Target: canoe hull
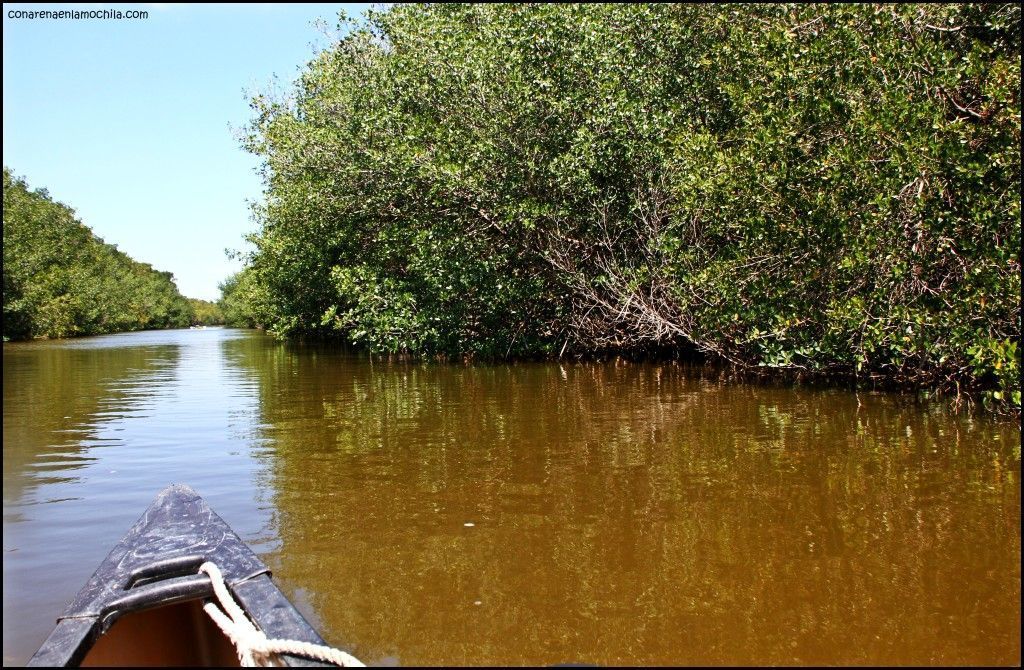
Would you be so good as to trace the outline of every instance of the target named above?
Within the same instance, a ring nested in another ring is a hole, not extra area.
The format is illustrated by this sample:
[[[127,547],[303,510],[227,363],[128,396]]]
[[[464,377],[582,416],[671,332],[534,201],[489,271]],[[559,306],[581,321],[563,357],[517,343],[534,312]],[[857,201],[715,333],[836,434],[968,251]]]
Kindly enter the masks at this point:
[[[193,489],[181,484],[166,488],[106,558],[58,620],[54,630],[29,662],[28,666],[131,665],[220,665],[225,661],[224,648],[232,645],[211,623],[200,607],[202,600],[214,596],[209,576],[197,574],[199,566],[208,560],[217,564],[231,593],[253,622],[269,637],[304,641],[319,645],[326,644],[272,581],[269,569]],[[287,665],[308,666],[326,665],[296,656],[281,655]],[[146,646],[142,629],[153,638]],[[155,650],[167,648],[163,656]],[[156,640],[164,635],[166,644]]]

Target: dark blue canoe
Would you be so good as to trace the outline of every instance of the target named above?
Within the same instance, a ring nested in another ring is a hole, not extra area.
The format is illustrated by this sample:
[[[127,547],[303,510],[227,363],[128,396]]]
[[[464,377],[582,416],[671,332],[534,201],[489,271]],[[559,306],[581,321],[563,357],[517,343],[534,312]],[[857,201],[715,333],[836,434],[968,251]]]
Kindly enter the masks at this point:
[[[273,583],[269,569],[193,489],[175,484],[162,491],[124,538],[117,544],[59,618],[56,627],[29,662],[29,666],[239,666],[235,647],[202,609],[203,602],[214,595],[210,577],[196,572],[207,560],[218,565],[230,592],[252,622],[268,637],[303,641],[324,646],[323,640]],[[307,666],[328,665],[297,656],[281,655],[279,659],[288,665]]]

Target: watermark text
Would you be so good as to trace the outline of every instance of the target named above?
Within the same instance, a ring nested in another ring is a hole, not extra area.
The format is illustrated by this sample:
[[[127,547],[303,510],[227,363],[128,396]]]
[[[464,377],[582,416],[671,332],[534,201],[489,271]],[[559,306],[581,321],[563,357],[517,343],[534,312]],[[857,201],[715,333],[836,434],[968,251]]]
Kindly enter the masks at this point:
[[[62,10],[24,10],[8,9],[7,14],[7,19],[38,20],[139,20],[149,18],[149,12],[144,10],[97,9],[93,10],[80,10],[76,9]]]

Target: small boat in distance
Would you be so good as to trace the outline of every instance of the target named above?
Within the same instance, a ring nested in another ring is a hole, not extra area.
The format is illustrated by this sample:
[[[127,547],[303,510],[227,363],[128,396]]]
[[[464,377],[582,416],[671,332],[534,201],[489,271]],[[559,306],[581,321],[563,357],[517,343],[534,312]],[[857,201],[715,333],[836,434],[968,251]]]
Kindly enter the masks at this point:
[[[226,631],[232,629],[233,620],[265,642],[284,643],[284,648],[325,650],[328,658],[348,660],[348,665],[360,663],[354,658],[330,648],[273,583],[269,569],[192,488],[174,484],[163,491],[106,558],[57,621],[57,625],[27,665],[36,666],[238,666],[240,653]],[[311,660],[305,656],[274,652],[273,660],[290,666],[334,666],[340,663]],[[238,614],[215,623],[210,603],[219,600],[221,606]],[[242,610],[224,602],[232,598]],[[251,639],[245,633],[238,639]]]

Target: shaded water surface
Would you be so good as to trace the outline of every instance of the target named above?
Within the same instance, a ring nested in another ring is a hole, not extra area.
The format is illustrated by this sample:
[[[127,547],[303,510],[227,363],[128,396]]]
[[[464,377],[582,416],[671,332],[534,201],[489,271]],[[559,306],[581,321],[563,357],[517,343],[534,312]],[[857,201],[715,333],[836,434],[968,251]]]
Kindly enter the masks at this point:
[[[178,481],[195,487],[270,565],[280,585],[327,639],[371,663],[404,664],[752,664],[1018,664],[1020,660],[1020,428],[915,403],[898,396],[729,384],[676,365],[608,363],[463,366],[379,362],[324,346],[280,344],[256,332],[210,329],[137,333],[58,342],[4,345],[4,613],[4,663],[24,663],[49,631],[55,617],[162,486]]]

